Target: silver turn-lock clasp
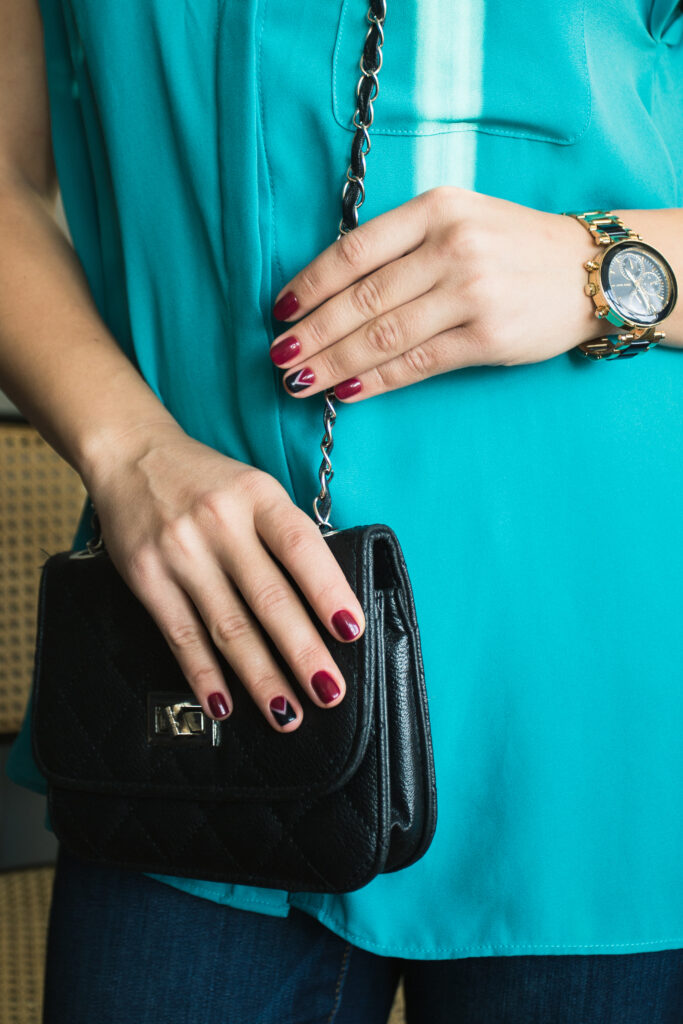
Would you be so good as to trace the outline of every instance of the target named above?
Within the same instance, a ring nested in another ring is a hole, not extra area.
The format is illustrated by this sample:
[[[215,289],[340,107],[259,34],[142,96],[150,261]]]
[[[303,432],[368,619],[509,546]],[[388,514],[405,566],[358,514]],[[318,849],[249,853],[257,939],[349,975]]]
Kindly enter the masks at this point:
[[[205,714],[200,703],[190,700],[172,700],[168,694],[149,694],[149,739],[153,742],[172,742],[194,738],[197,741],[216,746],[220,743],[220,723]]]

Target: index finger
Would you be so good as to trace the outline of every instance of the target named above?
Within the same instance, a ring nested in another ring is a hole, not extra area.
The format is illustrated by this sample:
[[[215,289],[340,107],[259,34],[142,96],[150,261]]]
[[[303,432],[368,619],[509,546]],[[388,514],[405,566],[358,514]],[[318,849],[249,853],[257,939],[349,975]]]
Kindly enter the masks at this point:
[[[387,263],[404,255],[423,243],[427,230],[427,216],[424,198],[424,192],[397,207],[378,215],[338,238],[303,268],[281,289],[273,309],[273,316],[279,320],[295,319],[314,309],[327,299],[343,290],[355,281]]]

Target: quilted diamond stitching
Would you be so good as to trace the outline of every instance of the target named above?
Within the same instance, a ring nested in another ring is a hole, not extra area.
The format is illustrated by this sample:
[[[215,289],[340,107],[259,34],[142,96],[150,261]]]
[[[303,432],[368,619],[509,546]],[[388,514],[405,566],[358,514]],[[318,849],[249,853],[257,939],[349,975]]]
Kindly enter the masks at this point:
[[[180,768],[179,764],[174,758],[172,750],[158,751],[158,764],[155,770],[155,774],[160,772],[170,762],[174,768]],[[96,646],[100,646],[103,641],[95,631],[91,622],[84,614],[81,626],[87,624],[91,640]],[[83,727],[83,734],[90,748],[98,758],[101,764],[109,770],[98,749],[93,743],[87,731]],[[118,725],[127,712],[124,707],[113,721],[109,722],[103,738]],[[78,606],[78,596],[62,576],[62,584],[67,587],[73,606]],[[121,682],[125,690],[127,686],[125,678],[114,662],[110,662],[110,668],[114,671]],[[297,787],[297,796],[302,796],[315,790],[315,783],[308,786]],[[357,581],[357,555],[354,547],[351,553],[353,569],[353,576]],[[354,667],[357,675],[359,667],[359,659],[358,648],[354,648],[353,653],[355,663]],[[267,785],[262,775],[257,772],[258,777],[263,785]],[[241,791],[242,787],[235,787],[235,796]],[[183,772],[185,778],[189,786],[193,784]],[[343,765],[339,763],[334,767],[338,770]],[[251,761],[252,767],[255,762]]]
[[[203,818],[218,842],[232,860],[244,871],[244,868],[232,853],[228,850],[220,836],[215,831],[208,821],[204,811],[201,807],[201,803],[197,802]],[[282,834],[286,831],[283,823],[270,805],[265,804],[262,809],[268,812],[279,827]],[[174,761],[174,766],[181,774],[190,785],[190,783],[185,768],[180,762]],[[256,867],[258,867],[268,859],[270,847],[266,847],[264,855],[261,860],[257,865],[252,865],[252,870]],[[244,757],[243,746],[239,745]]]
[[[278,823],[282,831],[281,839],[270,849],[268,856],[262,859],[261,864],[274,855],[286,836],[304,861],[326,884],[330,881],[310,861],[298,844],[291,833],[290,828],[297,824],[310,809],[310,804],[305,803],[298,816],[290,823],[290,827],[286,826],[275,810],[271,805],[266,805],[269,812]],[[244,744],[240,744],[240,750],[242,754],[251,764],[258,778],[263,782],[263,778],[258,767],[245,749]]]

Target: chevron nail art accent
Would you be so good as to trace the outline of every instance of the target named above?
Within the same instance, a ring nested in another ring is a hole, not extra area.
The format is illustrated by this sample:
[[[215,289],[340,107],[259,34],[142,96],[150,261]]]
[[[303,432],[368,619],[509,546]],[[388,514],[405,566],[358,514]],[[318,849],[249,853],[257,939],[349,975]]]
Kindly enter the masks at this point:
[[[287,388],[293,393],[299,392],[310,386],[315,380],[315,376],[312,370],[307,367],[303,368],[285,377],[284,382]]]
[[[296,718],[296,712],[292,707],[284,696],[277,696],[270,701],[270,709],[278,725],[283,726],[287,725]]]

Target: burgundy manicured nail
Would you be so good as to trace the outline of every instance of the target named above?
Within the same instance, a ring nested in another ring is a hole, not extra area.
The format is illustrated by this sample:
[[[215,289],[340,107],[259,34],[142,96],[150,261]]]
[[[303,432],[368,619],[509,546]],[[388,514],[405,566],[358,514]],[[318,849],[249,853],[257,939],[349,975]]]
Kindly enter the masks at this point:
[[[230,710],[223,695],[219,692],[214,692],[208,698],[208,704],[213,716],[217,718],[221,718],[227,716],[230,712]]]
[[[334,387],[335,394],[338,398],[343,399],[350,397],[358,393],[363,388],[360,380],[354,377],[341,382]]]
[[[314,674],[311,680],[311,684],[316,694],[321,701],[326,704],[330,703],[338,697],[341,692],[341,689],[333,677],[326,670],[320,670]]]
[[[273,345],[270,350],[270,356],[273,362],[277,365],[281,365],[287,362],[300,352],[301,344],[295,336],[290,336]]]
[[[281,726],[285,726],[291,722],[296,718],[296,712],[284,696],[277,696],[271,700],[269,706],[277,723]]]
[[[273,315],[275,319],[282,320],[288,319],[299,307],[299,303],[297,297],[293,292],[289,291],[276,303],[273,309]]]
[[[296,393],[308,388],[315,380],[315,376],[312,370],[307,367],[303,368],[285,377],[284,382],[287,387],[291,392]]]
[[[349,611],[344,609],[337,612],[332,616],[332,622],[343,640],[352,640],[360,634],[360,628],[355,619]]]

